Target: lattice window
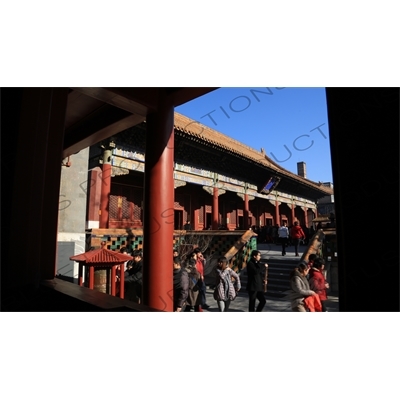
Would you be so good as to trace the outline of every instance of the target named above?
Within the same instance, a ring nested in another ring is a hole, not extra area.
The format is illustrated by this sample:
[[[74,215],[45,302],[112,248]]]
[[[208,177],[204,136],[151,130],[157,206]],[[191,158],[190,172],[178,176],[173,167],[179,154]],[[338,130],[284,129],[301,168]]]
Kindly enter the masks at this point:
[[[207,212],[211,213],[212,211],[212,207],[210,205],[206,205],[206,212]]]
[[[201,206],[199,212],[199,223],[203,224],[204,222],[204,208],[205,207]]]
[[[133,219],[136,220],[141,220],[142,218],[141,219],[142,213],[142,208],[139,206],[135,204],[133,210]]]
[[[118,219],[118,200],[119,196],[115,196],[111,195],[109,199],[109,218],[112,219]]]
[[[130,219],[131,215],[130,214],[130,205],[125,196],[124,198],[123,196],[122,201],[122,219]]]

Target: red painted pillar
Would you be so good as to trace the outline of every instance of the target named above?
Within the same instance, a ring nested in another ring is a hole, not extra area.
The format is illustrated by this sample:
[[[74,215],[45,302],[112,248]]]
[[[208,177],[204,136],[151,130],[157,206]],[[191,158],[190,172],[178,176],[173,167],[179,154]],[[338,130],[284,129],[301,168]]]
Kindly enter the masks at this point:
[[[112,151],[109,149],[105,149],[103,153],[103,161],[101,179],[102,182],[101,187],[100,212],[99,228],[108,228],[109,212],[109,201],[111,189],[111,171],[112,173],[111,159]]]
[[[213,196],[212,215],[212,229],[217,231],[219,223],[219,218],[218,199],[218,189],[219,188],[215,187],[213,189]]]
[[[147,129],[146,136],[146,144],[144,186],[144,230],[143,253],[143,303],[158,310],[173,311],[173,269],[171,256],[173,245],[174,221],[174,182],[173,178],[174,156],[174,108],[163,95],[163,91],[160,90],[160,98],[157,112],[150,113],[146,120]]]
[[[116,292],[116,266],[112,266],[111,271],[111,295],[114,296],[115,296]],[[120,271],[123,271],[123,267],[122,270]]]
[[[83,286],[83,266],[82,262],[79,262],[78,273],[78,282],[79,286]]]
[[[304,214],[305,216],[304,221],[305,221],[304,223],[307,228],[308,228],[308,208],[306,207],[304,207]]]
[[[94,289],[94,267],[92,264],[89,268],[89,287],[90,289]]]
[[[200,211],[199,209],[195,209],[193,213],[193,220],[192,218],[193,224],[193,229],[195,230],[199,230],[199,219]],[[205,226],[205,223],[204,224]]]
[[[275,224],[280,225],[280,220],[279,207],[279,203],[276,199],[275,206]]]
[[[249,199],[248,194],[244,194],[244,227],[242,227],[246,230],[249,229]]]
[[[120,267],[120,271],[122,271],[120,275],[120,298],[123,299],[124,299],[124,265],[123,263]]]
[[[292,224],[293,226],[296,218],[295,215],[295,206],[296,205],[292,204],[291,215],[292,220]]]

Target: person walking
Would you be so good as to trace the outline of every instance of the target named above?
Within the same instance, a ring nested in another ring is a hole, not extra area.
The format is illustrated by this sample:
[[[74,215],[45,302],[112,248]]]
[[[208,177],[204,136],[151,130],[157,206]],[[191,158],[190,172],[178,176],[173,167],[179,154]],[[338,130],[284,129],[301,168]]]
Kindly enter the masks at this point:
[[[228,259],[225,257],[220,257],[217,262],[216,275],[216,287],[214,291],[214,298],[217,302],[218,307],[221,312],[225,312],[229,310],[230,302],[236,298],[237,293],[241,288],[240,278],[237,273],[232,270],[229,266]],[[232,277],[235,281],[235,284],[232,283]]]
[[[136,250],[132,252],[133,261],[128,263],[128,268],[125,272],[124,277],[125,283],[126,285],[125,298],[126,299],[136,302],[139,304],[141,303],[142,295],[142,280],[143,258],[143,254],[141,250]]]
[[[174,312],[179,312],[184,311],[189,290],[189,277],[187,271],[181,267],[181,261],[179,257],[174,257],[173,260],[173,304]]]
[[[201,309],[207,309],[211,307],[206,303],[206,286],[204,277],[204,273],[206,261],[200,249],[198,248],[197,248],[193,250],[196,254],[196,267],[199,272],[200,273],[202,282],[199,293],[200,299],[200,303]]]
[[[308,273],[310,269],[309,264],[305,261],[301,261],[295,269],[291,272],[290,277],[290,281],[291,291],[288,298],[291,302],[292,311],[299,312],[307,312],[307,306],[305,303],[305,299],[310,296],[317,296],[315,292],[311,290],[307,278]]]
[[[326,282],[323,272],[325,265],[325,260],[319,257],[314,259],[312,266],[309,272],[309,283],[310,289],[316,292],[321,302],[323,312],[327,312],[326,306],[326,302],[328,298],[327,295],[327,289],[329,289],[329,283]]]
[[[189,277],[189,290],[187,299],[186,303],[185,312],[189,312],[193,311],[198,312],[202,311],[201,307],[201,303],[200,288],[202,287],[203,283],[200,273],[197,268],[197,254],[194,250],[189,254],[189,259],[186,267]]]
[[[291,229],[291,235],[292,241],[294,245],[295,249],[295,256],[299,256],[298,250],[299,244],[300,239],[305,239],[305,235],[302,229],[299,225],[299,222],[295,220],[294,225]]]
[[[280,242],[282,246],[282,256],[286,255],[286,249],[288,242],[289,236],[289,232],[286,221],[285,220],[282,224],[282,226],[278,228],[278,237]]]
[[[249,312],[255,312],[253,311],[261,312],[263,309],[266,303],[264,292],[264,286],[267,282],[265,279],[265,270],[269,265],[260,263],[261,255],[260,251],[256,250],[253,250],[249,261],[246,266],[248,279],[246,289],[248,293],[249,297]],[[255,305],[257,298],[259,302],[255,310]]]

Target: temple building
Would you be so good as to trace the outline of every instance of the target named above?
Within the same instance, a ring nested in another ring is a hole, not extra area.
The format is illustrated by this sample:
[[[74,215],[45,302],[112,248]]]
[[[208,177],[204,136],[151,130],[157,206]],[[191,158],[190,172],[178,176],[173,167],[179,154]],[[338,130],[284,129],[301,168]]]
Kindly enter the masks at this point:
[[[252,250],[256,249],[258,240],[273,240],[273,227],[285,222],[290,226],[297,220],[303,228],[309,228],[318,213],[317,200],[334,195],[332,189],[306,178],[305,163],[299,163],[297,175],[283,168],[268,157],[263,149],[257,151],[238,141],[175,112],[174,117],[174,161],[173,165],[174,207],[160,212],[158,224],[165,222],[172,224],[175,232],[170,246],[177,246],[184,239],[182,231],[202,231],[201,237],[208,243],[207,256],[216,258],[229,253],[238,240],[242,242],[241,247],[232,253],[232,266],[238,270],[244,268]],[[128,246],[132,250],[143,249],[144,207],[144,182],[146,139],[146,120],[65,159],[61,177],[58,243],[57,276],[67,277],[76,282],[78,278],[78,264],[70,260],[70,256],[79,254],[92,248],[99,248],[104,241],[107,249],[118,251],[122,247]],[[163,195],[165,185],[161,184],[148,195],[157,201]],[[250,227],[261,236],[249,235],[243,236]]]
[[[333,195],[332,189],[286,170],[270,159],[263,150],[258,151],[247,146],[242,143],[175,112],[174,117],[174,195],[174,229],[207,230],[227,229],[225,230],[247,229],[253,226],[270,226],[280,224],[285,220],[289,225],[297,220],[302,225],[308,227],[317,215],[317,199]],[[143,229],[143,184],[145,165],[146,121],[116,135],[90,148],[89,162],[87,228],[132,229]],[[277,183],[274,190],[264,190],[267,183],[275,179]],[[162,196],[164,188],[161,186],[150,195],[155,198]],[[111,186],[105,183],[111,179]]]

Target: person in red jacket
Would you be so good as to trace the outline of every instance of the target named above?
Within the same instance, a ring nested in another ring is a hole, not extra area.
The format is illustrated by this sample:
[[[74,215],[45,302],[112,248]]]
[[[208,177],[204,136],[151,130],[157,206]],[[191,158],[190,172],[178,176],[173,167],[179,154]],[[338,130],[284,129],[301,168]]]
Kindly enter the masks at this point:
[[[194,249],[194,251],[196,254],[196,267],[200,274],[201,275],[202,283],[200,290],[199,297],[200,295],[200,307],[199,311],[210,308],[210,307],[206,302],[206,286],[204,280],[204,273],[205,265],[206,261],[200,249],[198,248]]]
[[[313,265],[309,272],[309,281],[310,289],[317,293],[320,299],[322,307],[322,311],[324,312],[328,311],[326,309],[327,291],[329,285],[326,281],[323,272],[325,264],[324,259],[318,257],[313,261]]]
[[[300,239],[305,239],[305,235],[303,230],[302,229],[299,225],[298,221],[296,221],[291,229],[291,235],[292,241],[294,245],[295,249],[295,256],[299,256],[298,252],[298,248]]]
[[[317,257],[317,255],[315,254],[310,254],[308,258],[308,265],[311,269],[313,267],[313,263],[314,261]]]

